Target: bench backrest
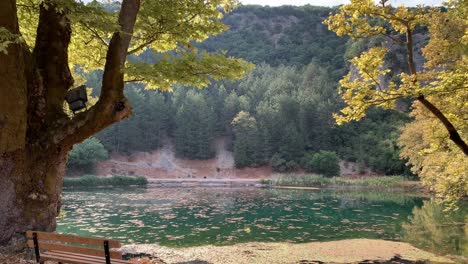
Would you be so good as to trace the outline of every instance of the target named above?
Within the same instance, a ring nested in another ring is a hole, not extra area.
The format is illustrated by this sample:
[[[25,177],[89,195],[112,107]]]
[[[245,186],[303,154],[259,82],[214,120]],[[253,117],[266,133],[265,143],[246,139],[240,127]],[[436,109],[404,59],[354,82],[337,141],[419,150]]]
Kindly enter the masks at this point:
[[[120,248],[121,246],[120,242],[115,240],[109,240],[98,238],[82,237],[78,236],[36,231],[27,231],[28,245],[29,247],[34,248],[34,233],[37,238],[39,249],[44,250],[51,250],[67,252],[88,255],[102,257],[104,257],[104,243],[108,244],[109,249],[114,248]],[[115,259],[122,259],[122,253],[111,249],[109,252],[110,258]]]

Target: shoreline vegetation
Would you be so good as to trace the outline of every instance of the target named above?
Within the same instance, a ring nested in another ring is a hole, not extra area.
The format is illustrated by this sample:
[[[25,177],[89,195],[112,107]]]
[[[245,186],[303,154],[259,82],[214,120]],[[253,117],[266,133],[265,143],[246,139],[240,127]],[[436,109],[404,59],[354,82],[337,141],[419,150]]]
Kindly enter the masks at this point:
[[[78,177],[65,177],[63,186],[67,188],[72,187],[111,187],[134,186],[148,186],[163,187],[192,186],[193,184],[206,187],[233,186],[240,187],[245,186],[249,186],[285,189],[309,189],[313,190],[322,189],[353,190],[358,189],[415,192],[421,194],[427,193],[420,181],[410,180],[403,176],[378,176],[358,178],[336,177],[326,177],[321,175],[311,174],[280,174],[272,178],[254,179],[233,178],[219,179],[208,178],[206,179],[167,179],[147,178],[143,176],[108,176],[86,175]]]
[[[419,181],[412,181],[403,176],[380,176],[357,178],[335,177],[325,177],[320,175],[310,174],[296,175],[298,174],[282,174],[274,179],[262,179],[262,184],[274,187],[290,187],[327,188],[342,188],[346,187],[357,188],[384,189],[405,189],[409,188],[411,189],[415,188],[420,189],[422,188]]]
[[[85,175],[80,177],[65,177],[63,181],[63,187],[95,187],[116,186],[147,186],[148,182],[147,178],[142,176],[103,176],[89,175]]]

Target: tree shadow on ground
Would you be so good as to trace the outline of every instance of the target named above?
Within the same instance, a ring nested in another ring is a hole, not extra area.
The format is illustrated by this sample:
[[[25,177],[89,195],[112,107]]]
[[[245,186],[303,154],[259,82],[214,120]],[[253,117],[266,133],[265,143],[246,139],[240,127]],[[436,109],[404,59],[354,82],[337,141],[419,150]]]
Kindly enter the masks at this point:
[[[202,260],[198,260],[199,259],[190,261],[182,262],[178,262],[175,264],[211,264],[213,263]]]
[[[421,261],[413,261],[404,259],[399,257],[400,256],[396,256],[388,260],[366,260],[358,262],[351,262],[347,264],[426,264],[429,262]],[[317,261],[313,260],[312,261],[306,260],[302,260],[296,263],[299,264],[327,264],[328,262]]]

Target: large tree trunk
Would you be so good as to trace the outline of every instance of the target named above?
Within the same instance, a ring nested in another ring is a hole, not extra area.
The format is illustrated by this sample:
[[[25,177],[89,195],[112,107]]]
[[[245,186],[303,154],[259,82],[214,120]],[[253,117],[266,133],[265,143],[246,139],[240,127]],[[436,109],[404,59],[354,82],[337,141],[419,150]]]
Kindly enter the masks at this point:
[[[15,237],[23,237],[26,230],[54,231],[56,226],[56,217],[59,213],[63,178],[65,171],[67,155],[73,145],[82,141],[110,125],[130,115],[132,109],[123,94],[124,83],[122,71],[141,0],[123,0],[119,18],[120,31],[114,33],[109,45],[100,97],[96,105],[72,118],[66,115],[63,109],[64,97],[68,89],[72,87],[73,81],[68,65],[68,47],[71,35],[71,28],[67,10],[58,12],[53,2],[45,0],[47,7],[41,6],[35,46],[32,53],[25,44],[12,44],[8,46],[7,53],[0,52],[0,245],[9,243]],[[17,17],[15,0],[1,0],[0,5],[0,25],[14,34],[20,35]]]
[[[60,208],[60,197],[62,189],[62,179],[65,170],[67,151],[56,147],[53,147],[46,150],[38,149],[23,149],[3,156],[1,161],[0,182],[0,226],[0,245],[8,242],[11,238],[23,236],[25,231],[30,230],[36,230],[51,231],[55,230],[55,219]]]
[[[65,12],[57,13],[53,5],[48,8],[41,7],[35,48],[32,54],[25,43],[9,45],[7,53],[0,54],[0,108],[2,115],[0,119],[0,187],[0,244],[7,242],[13,237],[21,235],[28,229],[51,231],[55,229],[55,218],[59,209],[62,180],[66,164],[67,153],[71,148],[71,144],[67,146],[53,141],[55,134],[62,133],[55,122],[61,118],[68,118],[63,110],[63,99],[66,92],[73,82],[68,65],[67,51],[71,33],[70,25]],[[20,35],[17,18],[15,0],[7,0],[0,3],[0,26],[6,27],[13,34]]]

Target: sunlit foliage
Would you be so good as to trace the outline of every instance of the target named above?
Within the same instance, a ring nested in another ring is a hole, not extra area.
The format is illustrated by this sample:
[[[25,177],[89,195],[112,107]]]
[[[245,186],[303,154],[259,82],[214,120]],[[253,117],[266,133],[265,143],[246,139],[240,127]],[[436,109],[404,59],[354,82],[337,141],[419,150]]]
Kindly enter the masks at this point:
[[[454,144],[454,136],[448,133],[447,124],[443,125],[442,114],[453,125],[463,141],[468,134],[467,118],[468,76],[468,9],[465,1],[449,1],[446,9],[425,7],[407,8],[403,6],[394,8],[388,5],[386,0],[377,3],[365,0],[353,0],[350,4],[342,6],[339,13],[330,16],[324,23],[339,35],[348,35],[356,39],[376,37],[384,37],[388,39],[363,52],[351,60],[351,70],[340,82],[340,93],[347,105],[335,118],[339,124],[353,120],[359,120],[366,115],[366,110],[372,106],[395,109],[397,100],[403,98],[414,98],[422,103],[414,103],[414,110],[412,114],[416,121],[406,126],[400,140],[404,150],[401,157],[408,158],[414,172],[421,176],[425,184],[429,186],[442,198],[452,204],[456,200],[468,194],[467,156],[461,150],[460,143]],[[393,78],[385,77],[391,72],[386,63],[389,53],[389,47],[396,44],[405,46],[409,72],[392,73]],[[417,65],[414,61],[415,46],[412,33],[419,27],[429,27],[429,43],[421,50],[425,60],[424,65]],[[423,104],[428,101],[440,111],[439,115]]]
[[[427,61],[425,67],[437,73],[439,78],[436,84],[439,90],[448,92],[431,95],[430,100],[436,103],[459,131],[461,135],[468,135],[468,89],[467,85],[468,71],[468,20],[466,19],[468,12],[467,6],[460,2],[445,13],[432,17],[432,22],[429,27],[431,39],[423,51]],[[452,205],[460,197],[468,195],[468,159],[448,137],[448,133],[439,121],[420,104],[415,102],[413,112],[414,122],[409,124],[403,129],[403,133],[400,138],[400,142],[403,147],[402,156],[408,158],[413,167],[413,171],[421,175],[424,183],[438,193],[439,197],[444,199]]]
[[[153,89],[170,90],[172,85],[180,83],[201,88],[209,84],[211,79],[231,78],[236,79],[240,78],[251,65],[242,60],[224,56],[224,52],[210,53],[202,52],[193,47],[193,43],[202,41],[213,35],[221,33],[228,28],[220,21],[224,14],[233,10],[239,4],[234,0],[215,0],[205,1],[199,0],[185,1],[160,0],[156,1],[142,1],[141,6],[127,55],[137,55],[149,49],[160,57],[156,63],[152,63],[130,58],[125,67],[126,81],[143,82]],[[85,5],[82,1],[66,0],[53,0],[60,12],[68,12],[68,17],[72,25],[72,36],[68,53],[71,69],[76,69],[76,65],[86,71],[102,69],[105,62],[108,45],[113,32],[118,31],[117,17],[120,6],[120,2],[114,2],[104,5],[96,0]],[[39,14],[39,5],[43,1],[27,0],[18,0],[18,14],[21,32],[25,41],[32,50],[34,46]],[[7,39],[1,42],[0,48],[12,41],[14,36],[0,34],[0,40]]]
[[[422,81],[434,81],[434,76],[424,71],[409,74],[405,72],[400,73],[397,80],[386,80],[385,76],[391,71],[385,65],[385,59],[389,51],[389,44],[382,42],[381,44],[366,51],[351,60],[351,70],[340,82],[340,92],[347,105],[339,114],[335,114],[335,119],[339,124],[353,120],[359,120],[364,117],[367,109],[372,106],[378,106],[386,108],[394,108],[396,99],[403,98],[409,96],[417,97],[421,94],[432,94],[441,89],[434,89],[433,85],[421,85]],[[342,6],[339,13],[331,16],[323,22],[328,25],[329,29],[334,31],[340,36],[348,35],[355,39],[369,38],[386,36],[392,44],[407,44],[409,40],[404,41],[402,37],[408,32],[412,32],[417,26],[424,26],[432,15],[436,16],[442,13],[437,9],[421,8],[410,9],[403,6],[395,8],[387,4],[386,0],[382,1],[378,4],[367,0],[354,0],[349,4]]]
[[[399,140],[402,150],[401,156],[408,159],[413,172],[420,175],[424,184],[429,187],[438,194],[439,198],[443,198],[447,202],[452,205],[461,197],[468,195],[468,163],[466,157],[448,137],[445,129],[437,119],[419,103],[415,103],[412,115],[416,120],[405,126]],[[457,117],[468,117],[468,108],[465,103],[468,101],[468,92],[460,90],[452,94],[453,98],[444,97],[444,98],[434,96],[430,98],[441,105],[443,111],[451,116]],[[466,123],[459,123],[462,132],[468,133],[468,125]],[[452,98],[462,99],[458,103]],[[465,107],[459,107],[464,101]]]

